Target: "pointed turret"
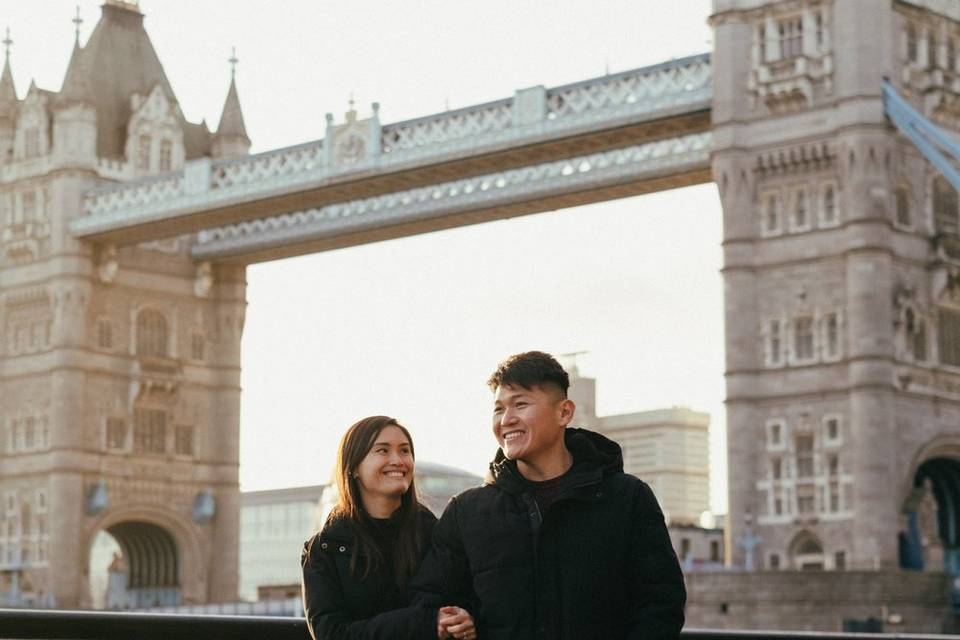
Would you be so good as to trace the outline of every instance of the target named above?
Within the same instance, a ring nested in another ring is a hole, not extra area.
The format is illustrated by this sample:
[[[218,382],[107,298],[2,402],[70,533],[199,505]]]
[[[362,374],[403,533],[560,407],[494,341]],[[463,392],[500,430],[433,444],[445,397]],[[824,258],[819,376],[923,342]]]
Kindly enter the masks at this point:
[[[235,82],[235,66],[238,61],[234,52],[229,61],[232,67],[230,84],[219,124],[213,139],[212,156],[218,158],[243,156],[248,155],[251,143],[246,131],[244,120]]]
[[[8,28],[3,43],[5,47],[5,59],[3,69],[0,75],[0,164],[8,161],[12,155],[13,144],[19,107],[19,101],[17,96],[10,63],[10,46],[12,42],[10,35]]]
[[[82,49],[77,39],[75,43],[61,89],[56,102],[58,106],[63,106],[80,103],[95,106],[95,101],[92,86],[90,82],[90,75],[85,62]]]
[[[10,38],[9,30],[7,28],[6,37],[3,43],[6,46],[4,67],[0,76],[0,118],[6,117],[15,119],[18,103],[10,62],[10,46],[13,42]]]

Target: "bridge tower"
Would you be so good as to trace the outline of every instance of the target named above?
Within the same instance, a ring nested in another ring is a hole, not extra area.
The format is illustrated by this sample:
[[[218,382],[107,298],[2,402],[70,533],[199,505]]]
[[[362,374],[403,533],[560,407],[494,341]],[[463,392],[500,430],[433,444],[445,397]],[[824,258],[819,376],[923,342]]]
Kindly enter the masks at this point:
[[[957,195],[922,156],[885,118],[880,88],[888,76],[900,92],[942,127],[960,131],[960,3],[929,0],[714,0],[714,168],[724,210],[730,541],[733,561],[760,568],[884,569],[910,566],[930,570],[957,569],[957,499],[960,495],[960,262]]]
[[[231,80],[220,133],[185,119],[144,27],[137,1],[105,0],[99,22],[82,48],[79,34],[59,93],[31,86],[22,100],[14,90],[8,36],[6,64],[0,77],[0,602],[79,607],[91,603],[87,571],[93,541],[100,531],[110,532],[122,548],[126,569],[124,605],[233,600],[237,592],[239,379],[240,341],[245,309],[245,270],[197,265],[189,258],[189,235],[122,249],[79,242],[68,233],[68,221],[81,214],[81,195],[90,188],[181,170],[185,163],[207,163],[211,155],[243,155],[249,147],[235,86]]]

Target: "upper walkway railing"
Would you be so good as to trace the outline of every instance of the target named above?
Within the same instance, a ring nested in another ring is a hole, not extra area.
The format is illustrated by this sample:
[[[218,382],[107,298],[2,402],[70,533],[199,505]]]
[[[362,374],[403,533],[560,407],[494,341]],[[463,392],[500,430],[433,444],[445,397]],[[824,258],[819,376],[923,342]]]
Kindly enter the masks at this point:
[[[162,218],[168,212],[222,207],[367,175],[387,173],[491,153],[499,150],[558,140],[668,116],[709,110],[712,99],[712,68],[708,53],[553,88],[535,87],[515,92],[514,97],[380,127],[376,109],[371,120],[336,126],[328,116],[327,139],[348,129],[366,139],[362,149],[352,148],[357,157],[343,156],[324,139],[237,159],[212,161],[208,158],[192,161],[181,171],[95,190],[84,197],[83,215],[72,221],[71,229],[77,236],[89,236]]]
[[[0,610],[0,640],[12,639],[27,640],[242,640],[310,640],[305,620],[301,618],[260,617],[244,616],[199,616],[88,611],[42,610]],[[960,640],[960,636],[924,634],[815,632],[799,631],[705,630],[689,629],[681,633],[681,640],[864,640]]]

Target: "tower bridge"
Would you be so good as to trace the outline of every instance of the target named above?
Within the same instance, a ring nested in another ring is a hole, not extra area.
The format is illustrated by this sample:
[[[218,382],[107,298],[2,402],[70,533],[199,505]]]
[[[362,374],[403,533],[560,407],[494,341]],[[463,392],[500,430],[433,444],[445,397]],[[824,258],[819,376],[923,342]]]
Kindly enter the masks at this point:
[[[729,498],[728,554],[735,566],[770,570],[960,570],[960,238],[960,211],[952,139],[960,130],[960,0],[714,0],[714,52],[559,87],[520,89],[511,98],[382,126],[376,104],[363,116],[352,108],[342,122],[328,116],[324,140],[252,155],[236,86],[231,80],[218,129],[186,121],[148,37],[137,2],[106,0],[101,18],[85,46],[77,41],[59,93],[31,87],[22,100],[14,92],[9,52],[0,80],[0,512],[0,593],[28,583],[38,601],[73,607],[91,602],[82,564],[97,534],[117,531],[138,566],[164,569],[139,573],[129,587],[183,602],[224,601],[236,595],[240,338],[245,314],[246,264],[714,180],[723,206]],[[162,539],[163,555],[148,553]]]
[[[74,236],[102,243],[131,243],[190,232],[201,232],[192,252],[200,260],[231,258],[248,263],[569,206],[709,181],[711,73],[707,54],[548,89],[538,87],[517,91],[514,97],[381,127],[374,103],[372,117],[358,120],[356,110],[348,111],[345,122],[337,125],[329,113],[326,139],[237,159],[191,161],[179,172],[95,190],[84,198],[83,214],[70,223]]]

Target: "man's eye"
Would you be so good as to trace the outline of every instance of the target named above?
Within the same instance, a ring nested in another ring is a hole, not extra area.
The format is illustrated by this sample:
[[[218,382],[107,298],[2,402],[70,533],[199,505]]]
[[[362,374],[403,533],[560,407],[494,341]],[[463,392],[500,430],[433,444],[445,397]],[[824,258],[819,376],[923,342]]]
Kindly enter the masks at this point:
[[[515,406],[520,407],[527,406],[528,403],[524,402],[517,402]]]
[[[495,407],[494,409],[494,413],[496,414],[498,413],[502,413],[503,411],[502,407]]]

